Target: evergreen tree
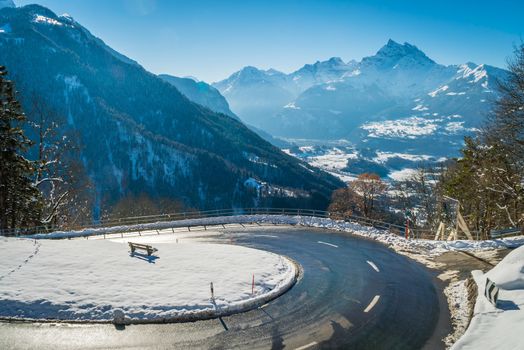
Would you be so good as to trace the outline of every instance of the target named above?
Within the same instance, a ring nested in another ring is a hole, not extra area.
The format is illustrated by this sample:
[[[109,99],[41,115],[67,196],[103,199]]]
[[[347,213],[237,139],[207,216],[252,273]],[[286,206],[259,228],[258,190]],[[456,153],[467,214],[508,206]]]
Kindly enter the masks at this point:
[[[0,229],[14,228],[38,224],[41,210],[41,194],[32,183],[33,164],[22,155],[32,143],[25,135],[21,127],[26,118],[22,111],[20,103],[16,99],[13,83],[6,79],[7,72],[4,66],[0,66]]]
[[[524,223],[524,67],[524,44],[516,49],[514,58],[508,62],[509,74],[508,79],[499,83],[501,98],[496,102],[494,111],[485,129],[475,138],[466,138],[465,146],[462,151],[463,158],[456,161],[454,165],[449,168],[441,185],[447,195],[460,200],[463,214],[470,227],[481,232],[482,237],[487,237],[490,230],[494,229],[512,227],[523,227]]]
[[[498,87],[502,97],[495,103],[495,110],[490,119],[490,122],[484,133],[489,142],[497,142],[504,145],[516,164],[523,166],[524,160],[524,43],[515,48],[514,55],[508,62],[508,69],[509,73],[507,79],[499,82]]]

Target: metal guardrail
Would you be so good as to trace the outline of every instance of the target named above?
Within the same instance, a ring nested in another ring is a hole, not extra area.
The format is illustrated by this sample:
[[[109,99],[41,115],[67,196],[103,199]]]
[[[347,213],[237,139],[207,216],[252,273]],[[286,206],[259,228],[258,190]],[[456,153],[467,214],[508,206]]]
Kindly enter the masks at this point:
[[[122,226],[122,232],[126,231],[125,226],[130,226],[160,222],[180,221],[180,220],[238,216],[243,215],[276,215],[305,216],[325,218],[329,218],[354,222],[367,226],[390,231],[398,235],[405,236],[405,227],[403,226],[365,217],[343,214],[343,213],[309,209],[279,208],[246,208],[244,209],[225,209],[202,211],[196,211],[143,216],[121,218],[119,219],[101,220],[96,223],[88,223],[81,225],[77,225],[64,227],[56,226],[44,226],[16,229],[0,230],[0,236],[19,236],[50,233],[58,231],[77,231],[87,229],[108,228]],[[410,238],[417,238],[434,239],[434,232],[428,229],[410,228]]]
[[[248,208],[246,209],[223,209],[203,211],[195,211],[176,213],[130,217],[116,219],[100,220],[97,222],[66,226],[38,226],[34,227],[0,230],[0,235],[5,236],[12,236],[29,235],[41,233],[49,233],[59,231],[75,231],[90,228],[98,228],[135,225],[145,224],[159,222],[174,221],[226,216],[251,215],[296,215],[326,217],[329,213],[325,211],[305,209],[271,208]]]
[[[509,229],[495,230],[491,230],[490,233],[490,238],[494,239],[518,235],[522,234],[523,230],[522,228],[507,228]]]

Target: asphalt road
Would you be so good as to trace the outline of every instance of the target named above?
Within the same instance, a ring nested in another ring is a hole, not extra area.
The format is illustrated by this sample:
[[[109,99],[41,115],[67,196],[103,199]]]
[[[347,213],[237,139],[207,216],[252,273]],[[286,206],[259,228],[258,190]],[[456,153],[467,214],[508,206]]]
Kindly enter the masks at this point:
[[[327,348],[350,349],[433,349],[445,348],[440,340],[450,329],[449,313],[433,273],[417,263],[397,254],[378,243],[329,231],[302,228],[262,227],[227,230],[220,239],[285,255],[299,262],[303,270],[297,284],[281,297],[255,310],[218,319],[188,323],[157,325],[134,325],[116,328],[112,325],[88,325],[13,323],[0,323],[0,349],[184,349],[193,348],[216,349],[322,349]]]

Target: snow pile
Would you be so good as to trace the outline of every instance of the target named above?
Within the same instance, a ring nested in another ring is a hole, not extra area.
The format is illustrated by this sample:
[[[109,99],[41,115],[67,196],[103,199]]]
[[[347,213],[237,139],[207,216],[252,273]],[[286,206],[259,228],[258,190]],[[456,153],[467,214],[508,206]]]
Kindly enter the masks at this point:
[[[479,271],[474,271],[473,276],[478,287],[478,294],[474,311],[474,316],[469,327],[463,337],[451,349],[521,349],[523,342],[522,332],[524,323],[524,247],[521,247],[512,252],[490,271],[485,274]],[[493,306],[484,295],[486,278],[495,282],[500,288],[498,306]]]
[[[0,318],[72,320],[77,321],[111,321],[121,310],[128,321],[145,322],[185,321],[220,316],[253,308],[279,296],[294,284],[297,273],[296,265],[285,257],[259,250],[232,245],[195,243],[187,239],[182,243],[164,238],[163,243],[155,242],[153,246],[158,249],[153,258],[138,254],[131,256],[126,241],[92,240],[37,240],[2,238],[0,242],[2,253],[0,260]],[[139,237],[140,243],[149,243],[147,237]],[[211,298],[210,282],[214,286],[214,299]],[[252,280],[254,274],[255,288],[252,295]]]
[[[357,223],[318,217],[304,216],[272,215],[238,215],[234,216],[213,217],[161,222],[124,226],[92,228],[75,231],[66,231],[47,234],[38,234],[29,237],[40,239],[44,238],[51,239],[82,237],[115,233],[143,231],[151,230],[193,226],[229,224],[248,224],[256,222],[261,223],[297,225],[330,229],[347,232],[379,241],[399,251],[405,250],[424,251],[432,255],[437,255],[447,251],[476,251],[516,247],[524,245],[524,236],[511,237],[499,239],[479,241],[460,240],[454,241],[441,241],[418,239],[406,239],[402,236],[396,235],[387,231],[361,225]]]
[[[497,286],[506,290],[523,290],[524,294],[524,248],[519,248],[511,253],[503,260],[503,264],[499,264],[487,273],[487,277],[496,282]]]
[[[468,291],[466,286],[467,280],[452,281],[444,290],[444,293],[448,301],[451,316],[451,320],[453,327],[453,332],[448,335],[444,340],[444,342],[448,348],[462,335],[463,335],[469,323],[470,317],[470,309],[468,306]]]

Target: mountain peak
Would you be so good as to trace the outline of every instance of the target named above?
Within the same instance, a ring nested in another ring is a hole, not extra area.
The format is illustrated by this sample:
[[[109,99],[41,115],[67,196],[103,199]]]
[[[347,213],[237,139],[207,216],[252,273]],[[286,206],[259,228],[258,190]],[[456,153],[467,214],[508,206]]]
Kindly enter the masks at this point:
[[[377,53],[377,55],[390,56],[390,57],[412,55],[418,55],[422,56],[427,57],[424,53],[415,46],[410,44],[406,42],[403,44],[398,43],[390,38],[386,45],[381,48]]]
[[[403,46],[399,43],[390,38],[386,44],[383,48],[389,47],[390,48],[400,47]]]
[[[409,65],[413,66],[414,63],[420,65],[431,65],[436,63],[432,60],[423,52],[414,45],[407,43],[401,44],[391,39],[389,39],[386,45],[385,45],[373,56],[364,58],[362,62],[371,63],[383,68],[391,68],[398,64],[401,61],[409,61]]]
[[[241,69],[242,72],[256,72],[260,71],[259,69],[253,66],[246,66]]]
[[[11,7],[16,7],[15,2],[14,4],[13,0],[0,0],[0,9],[5,8],[3,7],[8,7],[13,8]]]
[[[327,61],[331,64],[336,65],[341,65],[345,64],[343,60],[339,57],[332,57]]]

